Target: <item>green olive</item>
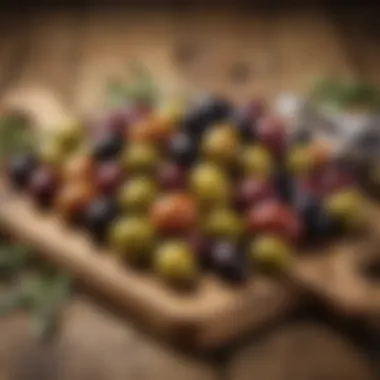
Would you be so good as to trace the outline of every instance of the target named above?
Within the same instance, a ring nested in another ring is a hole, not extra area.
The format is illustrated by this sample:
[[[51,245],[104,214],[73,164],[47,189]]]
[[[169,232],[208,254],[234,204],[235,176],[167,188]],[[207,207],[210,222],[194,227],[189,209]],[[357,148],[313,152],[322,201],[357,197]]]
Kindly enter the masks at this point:
[[[298,175],[300,175],[308,173],[312,167],[313,163],[313,157],[309,146],[297,146],[292,148],[288,155],[287,162],[288,167],[291,173]]]
[[[222,238],[235,239],[242,235],[243,229],[243,224],[241,220],[236,213],[228,209],[222,208],[213,210],[207,217],[205,223],[205,233],[213,237],[220,237]]]
[[[140,217],[127,217],[118,220],[111,226],[109,234],[109,246],[116,251],[120,256],[133,263],[139,262],[148,258],[153,246],[155,235],[154,230],[147,219]]]
[[[46,140],[41,143],[38,154],[40,160],[43,164],[54,167],[58,167],[63,163],[67,156],[67,152],[65,150],[62,145],[60,145],[57,141],[53,140]]]
[[[235,129],[228,125],[216,125],[216,126],[206,131],[202,141],[202,151],[205,157],[210,160],[219,163],[225,164],[229,164],[235,161],[237,157],[238,153],[239,145],[239,141],[238,136]]]
[[[227,177],[223,171],[218,167],[212,164],[201,164],[194,168],[191,174],[190,181],[192,190],[200,202],[208,206],[212,205],[225,204],[228,200],[230,196],[230,185]]]
[[[157,168],[160,158],[159,154],[156,148],[152,145],[145,143],[139,143],[135,142],[137,143],[130,144],[123,156],[123,161],[126,168],[128,172],[137,173],[145,173],[154,171]]]
[[[293,255],[292,248],[282,239],[276,236],[272,235],[263,235],[256,238],[251,244],[249,248],[249,255],[252,262],[266,269],[283,269],[288,267],[291,261]]]
[[[142,210],[146,210],[153,201],[156,195],[157,189],[156,185],[154,181],[148,178],[142,177],[137,178],[133,178],[127,182],[120,188],[118,196],[118,200],[120,205],[124,210],[128,211],[133,210],[137,211]]]
[[[184,99],[178,98],[170,99],[166,100],[160,104],[157,109],[157,116],[164,119],[171,123],[173,126],[177,126],[179,124],[178,122],[183,115],[186,108],[186,103]]]
[[[347,189],[334,193],[326,198],[326,208],[328,213],[334,218],[348,227],[357,227],[361,225],[366,222],[368,210],[367,205],[363,197],[357,190],[352,188]]]
[[[156,251],[154,259],[154,268],[158,276],[168,282],[178,285],[186,285],[193,284],[198,275],[198,268],[196,262],[194,253],[189,246],[189,245],[181,241],[171,241],[169,242],[164,242]]]
[[[71,152],[77,148],[83,138],[83,131],[82,126],[79,122],[75,121],[59,128],[54,132],[52,136],[53,140],[55,140],[58,145],[60,145],[65,152]]]
[[[267,177],[269,176],[272,170],[273,166],[272,158],[269,152],[263,147],[256,145],[251,145],[253,146],[246,147],[241,156],[242,164],[244,170],[246,174],[250,176]]]

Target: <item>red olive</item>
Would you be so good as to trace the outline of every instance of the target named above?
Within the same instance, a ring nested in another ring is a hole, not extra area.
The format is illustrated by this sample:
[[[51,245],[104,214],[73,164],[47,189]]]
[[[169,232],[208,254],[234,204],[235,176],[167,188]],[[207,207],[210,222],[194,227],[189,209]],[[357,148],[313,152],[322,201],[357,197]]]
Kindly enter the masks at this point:
[[[296,214],[286,206],[276,201],[270,200],[272,201],[266,201],[250,209],[247,215],[247,226],[251,233],[256,234],[269,233],[278,235],[292,242],[294,242],[298,240],[301,234],[301,224]]]
[[[269,181],[260,179],[252,178],[245,178],[238,186],[235,195],[236,205],[243,208],[248,206],[252,206],[266,199],[275,198],[275,192]]]
[[[162,196],[156,200],[152,207],[150,215],[152,223],[159,231],[171,233],[174,232],[182,232],[191,228],[195,225],[197,217],[197,210],[196,205],[193,199],[184,193],[176,193],[172,194],[167,194]]]
[[[186,171],[177,164],[170,163],[166,163],[158,168],[157,175],[157,180],[162,189],[166,190],[181,189],[186,186]]]
[[[95,181],[96,187],[99,193],[104,194],[113,194],[118,188],[121,184],[124,178],[124,172],[120,164],[116,162],[105,162],[100,164],[96,171],[95,177]]]
[[[286,132],[285,127],[281,119],[270,117],[264,117],[259,120],[258,124],[257,133],[259,141],[270,151],[276,156],[281,155],[284,151],[286,144]]]

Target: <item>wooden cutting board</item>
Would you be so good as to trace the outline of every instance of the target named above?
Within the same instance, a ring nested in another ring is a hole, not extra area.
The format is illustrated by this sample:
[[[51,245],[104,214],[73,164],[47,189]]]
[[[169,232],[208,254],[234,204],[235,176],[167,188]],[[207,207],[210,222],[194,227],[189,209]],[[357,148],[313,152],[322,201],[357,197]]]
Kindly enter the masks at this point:
[[[0,225],[17,238],[32,245],[41,256],[67,271],[114,303],[129,315],[134,316],[138,322],[177,344],[197,349],[211,349],[224,344],[277,318],[281,317],[293,307],[300,293],[296,289],[305,290],[318,296],[337,312],[351,316],[380,315],[380,285],[363,276],[362,265],[380,259],[380,252],[371,241],[377,227],[362,238],[351,238],[314,252],[300,252],[287,275],[287,281],[281,281],[256,273],[245,285],[233,286],[222,282],[210,275],[204,275],[195,291],[186,295],[168,287],[156,279],[152,273],[142,273],[127,267],[110,252],[95,247],[86,235],[67,226],[52,213],[43,213],[35,208],[29,200],[16,194],[2,181],[1,186]],[[380,217],[379,207],[374,207],[374,221]]]
[[[3,181],[1,184],[0,223],[8,232],[17,238],[32,245],[41,256],[67,271],[114,303],[140,323],[178,344],[197,349],[213,349],[247,332],[261,327],[273,319],[281,317],[294,306],[298,294],[289,284],[285,285],[276,280],[260,275],[255,275],[244,285],[234,286],[223,283],[210,275],[204,275],[195,291],[188,294],[183,294],[167,286],[156,279],[152,273],[142,273],[128,267],[121,262],[110,252],[105,252],[94,246],[86,235],[67,226],[52,213],[44,214],[34,208],[30,201],[13,193]]]

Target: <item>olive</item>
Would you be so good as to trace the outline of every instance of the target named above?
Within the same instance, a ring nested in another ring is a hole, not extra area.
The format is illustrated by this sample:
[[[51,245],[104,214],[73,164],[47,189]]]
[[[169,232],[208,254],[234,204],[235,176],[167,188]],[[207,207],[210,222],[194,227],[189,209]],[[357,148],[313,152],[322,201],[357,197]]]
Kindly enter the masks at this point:
[[[232,121],[233,125],[235,125],[238,132],[243,141],[255,141],[256,137],[256,120],[253,118],[243,110],[239,109],[232,117]]]
[[[157,188],[155,182],[148,178],[142,177],[136,177],[138,178],[133,178],[128,181],[119,189],[118,196],[118,200],[119,204],[123,210],[128,211],[136,211],[147,210],[154,200],[157,192]]]
[[[153,247],[155,234],[153,228],[147,219],[142,217],[125,217],[120,219],[116,219],[112,224],[109,230],[108,237],[108,241],[110,248],[115,250],[122,258],[131,263],[138,264],[146,264],[150,256]]]
[[[83,131],[82,125],[79,121],[74,121],[54,131],[52,137],[53,141],[62,147],[63,151],[67,153],[75,150],[79,145],[84,136]]]
[[[187,177],[185,169],[178,165],[173,163],[168,162],[160,165],[157,171],[157,181],[161,188],[165,190],[182,189],[186,187],[187,181]]]
[[[97,161],[104,161],[117,159],[119,156],[121,154],[124,142],[117,133],[110,131],[105,131],[98,136],[97,136],[93,142],[92,149],[92,153],[94,157]]]
[[[226,120],[231,116],[233,108],[230,103],[221,97],[211,96],[205,96],[207,97],[198,98],[191,106],[188,111],[183,117],[181,121],[182,128],[192,135],[198,137],[211,125],[218,122]]]
[[[289,151],[287,159],[287,163],[289,171],[295,175],[304,175],[310,173],[313,167],[314,162],[312,153],[309,145],[300,145],[295,147],[294,147]]]
[[[156,229],[165,233],[182,232],[191,229],[196,223],[198,214],[196,204],[192,198],[184,193],[167,193],[158,198],[157,199],[152,206],[150,213],[151,220]]]
[[[128,173],[149,173],[156,170],[159,164],[160,158],[159,153],[156,148],[152,145],[144,143],[134,143],[129,146],[123,155],[123,163]]]
[[[84,212],[84,220],[85,226],[89,232],[96,242],[100,243],[104,242],[107,236],[109,227],[118,215],[118,210],[117,206],[113,200],[107,197],[101,197],[93,200],[87,207]]]
[[[320,175],[319,178],[321,190],[327,195],[337,191],[340,191],[351,187],[354,183],[354,177],[348,168],[343,167],[343,168],[338,165],[331,164],[326,167]]]
[[[299,190],[296,195],[294,202],[294,207],[300,217],[304,227],[305,237],[308,241],[322,238],[329,238],[339,230],[335,221],[328,213],[321,199],[310,192],[309,193],[302,190]]]
[[[191,135],[187,133],[182,132],[178,132],[171,137],[168,142],[168,153],[171,160],[178,164],[182,166],[188,166],[194,163],[197,158],[198,154],[198,148],[197,143]]]
[[[249,272],[242,249],[237,243],[226,240],[220,240],[213,244],[210,250],[210,265],[212,270],[214,271],[226,281],[234,283],[239,283],[247,279]]]
[[[63,164],[62,173],[63,180],[67,182],[78,181],[76,180],[83,181],[87,181],[92,182],[93,178],[94,170],[94,162],[91,156],[87,154],[78,153],[68,158],[68,160]]]
[[[243,150],[241,158],[242,164],[243,169],[248,176],[253,176],[261,178],[267,178],[271,173],[273,168],[273,164],[271,156],[267,150],[263,147],[256,145],[252,145],[247,147]]]
[[[80,222],[83,214],[84,210],[87,206],[92,200],[94,196],[94,191],[92,187],[89,183],[83,182],[74,182],[68,184],[59,190],[55,200],[55,205],[58,212],[63,217],[70,222]]]
[[[113,134],[117,134],[120,138],[124,138],[129,127],[135,120],[137,115],[135,110],[131,107],[124,107],[103,111],[97,114],[93,117],[87,122],[87,127],[92,137],[95,137],[95,134],[102,134],[107,132],[111,132]]]
[[[209,206],[214,205],[226,204],[230,198],[230,185],[227,177],[223,171],[218,167],[212,164],[200,164],[192,170],[190,177],[190,185],[192,190],[199,201],[205,205]]]
[[[236,132],[231,126],[227,125],[216,125],[216,126],[207,130],[204,135],[202,142],[202,151],[205,157],[217,163],[228,164],[235,161],[237,157],[239,148],[239,141],[238,136]]]
[[[111,195],[115,193],[122,182],[124,178],[124,172],[122,167],[119,162],[111,161],[100,163],[95,172],[95,184],[96,188],[100,194],[107,195]]]
[[[252,206],[266,199],[270,199],[275,197],[275,193],[274,189],[269,181],[260,179],[252,178],[249,177],[242,180],[238,185],[235,196],[235,201],[238,206],[243,209],[249,206]]]
[[[169,99],[159,105],[157,111],[156,110],[157,115],[160,119],[165,120],[174,128],[178,125],[181,118],[184,114],[185,110],[185,103],[183,99]]]
[[[37,160],[34,154],[30,153],[21,153],[23,154],[18,154],[11,157],[8,166],[8,174],[12,185],[18,189],[23,189],[27,186],[31,176],[37,167]]]
[[[325,206],[330,216],[344,225],[350,227],[361,225],[366,221],[368,211],[366,202],[362,196],[357,190],[352,188],[348,188],[348,189],[336,192],[329,196],[325,200]]]
[[[281,156],[286,146],[286,130],[283,121],[277,118],[271,117],[264,117],[259,120],[257,127],[258,140],[273,154],[277,157]]]
[[[58,142],[54,140],[49,138],[42,142],[39,148],[38,155],[41,163],[46,165],[58,168],[63,163],[67,156],[67,153],[62,145]]]
[[[53,200],[57,190],[58,186],[58,179],[55,171],[50,168],[46,167],[41,167],[35,170],[30,179],[28,188],[29,192],[38,205],[43,206],[49,206]]]
[[[128,135],[131,142],[146,143],[150,143],[165,142],[170,134],[173,128],[173,124],[168,120],[164,118],[157,115],[152,114],[140,120],[134,124],[129,128],[129,133]]]
[[[210,212],[206,219],[205,224],[205,230],[207,234],[212,237],[219,237],[230,239],[236,239],[240,237],[243,232],[244,227],[242,222],[238,216],[231,210],[222,208],[220,209],[216,209]]]
[[[290,245],[282,239],[274,235],[261,235],[256,238],[250,245],[249,250],[249,256],[252,262],[262,268],[271,270],[286,269],[290,265],[293,255],[293,251]]]
[[[255,206],[250,209],[247,214],[246,224],[248,229],[251,233],[256,235],[264,233],[275,234],[290,242],[296,242],[300,238],[302,231],[302,226],[298,216],[292,209],[281,203],[273,200],[266,200]]]
[[[157,275],[164,280],[175,285],[193,285],[198,276],[199,270],[196,261],[194,253],[188,244],[182,241],[169,241],[161,244],[155,253],[154,258],[154,268]]]

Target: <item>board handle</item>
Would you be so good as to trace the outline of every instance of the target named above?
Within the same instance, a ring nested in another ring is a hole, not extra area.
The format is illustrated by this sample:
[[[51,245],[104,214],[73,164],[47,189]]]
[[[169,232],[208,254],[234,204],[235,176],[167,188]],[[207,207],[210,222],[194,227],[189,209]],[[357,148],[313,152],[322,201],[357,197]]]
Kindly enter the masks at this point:
[[[288,276],[295,283],[320,299],[327,302],[331,308],[340,314],[355,317],[375,316],[380,315],[380,239],[374,238],[364,241],[349,241],[335,245],[327,252],[321,252],[298,259]]]

